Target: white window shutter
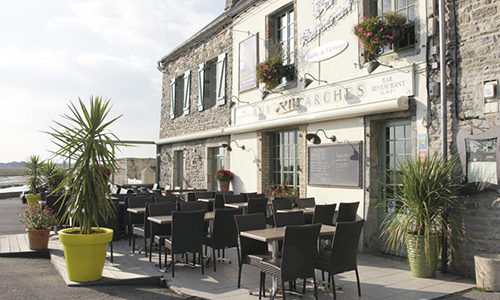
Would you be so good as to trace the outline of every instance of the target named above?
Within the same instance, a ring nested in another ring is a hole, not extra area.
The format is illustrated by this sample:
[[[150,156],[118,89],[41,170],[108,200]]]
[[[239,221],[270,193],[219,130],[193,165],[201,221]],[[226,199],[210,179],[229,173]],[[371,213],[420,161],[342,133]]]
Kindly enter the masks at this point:
[[[183,115],[188,115],[190,111],[190,91],[191,75],[191,71],[189,70],[184,73],[184,92],[183,94],[184,98],[183,111]]]
[[[198,98],[197,105],[198,111],[202,111],[203,110],[204,100],[204,89],[205,91],[204,81],[205,63],[201,63],[199,66],[198,71]]]
[[[170,118],[173,119],[175,118],[175,101],[176,85],[175,78],[172,78],[170,81]]]
[[[224,105],[225,103],[226,89],[226,53],[224,53],[218,56],[216,72],[216,100],[217,105]]]

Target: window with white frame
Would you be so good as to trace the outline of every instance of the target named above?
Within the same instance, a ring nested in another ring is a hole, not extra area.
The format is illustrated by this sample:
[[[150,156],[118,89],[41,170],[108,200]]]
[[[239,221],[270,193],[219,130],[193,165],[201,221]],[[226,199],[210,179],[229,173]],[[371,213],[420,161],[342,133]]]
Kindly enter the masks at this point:
[[[283,56],[283,65],[293,65],[295,61],[295,31],[294,10],[293,6],[280,11],[274,15],[272,20],[273,26],[272,30],[274,42],[280,46]]]
[[[175,78],[171,79],[170,86],[170,103],[171,101],[170,110],[170,115],[171,119],[173,119],[185,115],[189,114],[190,110],[190,96],[191,88],[190,90],[191,82],[191,71],[189,70],[182,75]]]
[[[400,34],[399,38],[395,39],[394,42],[393,49],[387,47],[382,51],[385,52],[392,50],[403,50],[412,46],[415,44],[415,15],[416,13],[415,0],[374,0],[373,5],[373,9],[376,13],[377,16],[382,17],[384,13],[395,12],[402,16],[406,18],[407,22],[403,27]]]
[[[215,106],[225,105],[226,85],[226,53],[223,53],[216,58],[200,64],[198,67],[198,100],[197,102],[198,112]]]
[[[299,176],[298,169],[300,161],[299,159],[298,146],[299,140],[298,131],[294,130],[286,131],[276,132],[271,134],[271,183],[278,184],[284,184],[284,185],[296,188],[299,186]]]

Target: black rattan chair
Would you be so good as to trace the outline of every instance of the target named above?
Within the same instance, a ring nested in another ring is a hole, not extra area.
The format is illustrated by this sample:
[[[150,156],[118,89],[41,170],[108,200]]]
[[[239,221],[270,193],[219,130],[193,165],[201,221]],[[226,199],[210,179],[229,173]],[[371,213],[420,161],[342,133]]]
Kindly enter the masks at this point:
[[[337,217],[336,222],[352,222],[356,220],[357,210],[358,210],[359,202],[349,202],[347,203],[340,203],[339,205],[339,209]]]
[[[238,237],[237,230],[234,218],[235,215],[242,215],[242,209],[216,209],[212,229],[210,234],[205,237],[204,244],[212,248],[212,256],[214,268],[214,271],[216,271],[216,261],[215,250],[237,247],[238,245]]]
[[[128,222],[127,226],[128,230],[129,246],[131,245],[133,232],[133,226],[138,227],[144,224],[144,214],[135,214],[128,212]],[[141,207],[145,208],[147,203],[153,200],[150,196],[128,196],[126,199],[126,204],[127,202],[126,208],[141,208]]]
[[[255,213],[257,214],[238,215],[234,216],[239,237],[238,262],[239,266],[238,275],[238,288],[240,288],[241,280],[241,276],[243,264],[249,264],[260,268],[260,262],[265,258],[271,258],[271,253],[269,252],[267,243],[244,237],[239,234],[243,231],[266,229],[266,222],[265,215],[261,213]],[[261,298],[261,291],[265,289],[265,274],[261,272],[260,276],[259,299]]]
[[[314,286],[314,294],[316,299],[318,299],[317,287],[314,269],[315,263],[315,259],[317,255],[317,243],[320,230],[322,224],[312,224],[308,225],[286,226],[281,259],[263,259],[260,265],[261,271],[274,277],[281,279],[281,284],[283,295],[283,299],[285,299],[285,293],[284,282],[292,282],[298,279],[303,279],[303,293],[305,293],[306,281],[307,278],[313,278]]]
[[[164,240],[170,236],[171,236],[171,225],[169,224],[161,225],[153,222],[149,222],[150,226],[150,235],[149,260],[151,263],[152,255],[152,249],[154,244],[156,244],[158,248],[159,256],[159,268],[161,268],[161,248],[164,244]],[[158,216],[171,215],[176,209],[176,202],[164,202],[162,203],[154,203],[149,204],[148,209],[149,211],[148,216]]]
[[[240,194],[239,195],[229,194],[224,194],[224,203],[227,204],[232,203],[236,203],[245,202],[245,198],[244,195]]]
[[[204,275],[204,264],[202,260],[202,253],[204,218],[204,211],[186,211],[180,212],[174,211],[172,214],[172,235],[170,239],[165,239],[164,241],[166,250],[165,255],[165,261],[167,261],[167,253],[170,253],[172,258],[172,277],[175,277],[175,254],[181,254],[190,252],[193,253],[199,253],[199,262],[201,265],[201,271]]]
[[[361,231],[364,224],[364,220],[360,220],[353,222],[341,222],[337,223],[336,230],[333,241],[332,248],[328,250],[323,250],[319,252],[315,262],[315,268],[320,270],[329,272],[331,275],[333,287],[333,299],[336,299],[334,275],[337,274],[349,271],[355,271],[356,275],[358,291],[358,296],[361,296],[359,276],[357,265],[357,250]]]
[[[155,203],[161,203],[166,202],[175,203],[180,199],[175,195],[160,195],[155,194],[153,197]]]
[[[308,198],[299,198],[297,199],[297,203],[299,208],[311,208],[315,207],[315,199],[314,197],[310,197]]]
[[[244,202],[248,202],[248,199],[251,197],[253,197],[257,195],[257,192],[246,192],[242,193],[239,193],[244,196]]]
[[[198,201],[190,201],[188,202],[180,201],[180,211],[201,211],[206,212],[208,209],[208,205],[206,202]]]
[[[318,223],[332,226],[336,207],[336,204],[329,204],[325,205],[316,205],[314,211],[312,223]]]
[[[276,227],[283,227],[289,225],[303,225],[305,224],[304,215],[303,211],[298,210],[300,211],[279,212],[274,212],[274,222]]]
[[[199,200],[201,198],[214,198],[215,196],[215,192],[195,192],[195,196],[196,200]]]
[[[266,198],[253,198],[253,196],[252,196],[248,198],[247,214],[262,213],[266,216],[267,209],[267,205],[268,199]]]
[[[281,210],[292,209],[293,207],[293,202],[291,198],[276,198],[272,200],[273,210],[275,213],[277,210]]]

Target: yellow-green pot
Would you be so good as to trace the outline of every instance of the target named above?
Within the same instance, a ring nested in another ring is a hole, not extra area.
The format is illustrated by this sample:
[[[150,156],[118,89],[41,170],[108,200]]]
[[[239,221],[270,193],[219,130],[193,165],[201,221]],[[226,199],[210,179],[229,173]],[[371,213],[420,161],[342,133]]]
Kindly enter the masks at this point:
[[[37,202],[41,199],[41,195],[39,194],[26,194],[25,197],[27,201],[28,205],[39,205],[39,202]]]
[[[102,233],[84,234],[80,234],[80,228],[63,229],[58,232],[59,238],[64,247],[64,252],[67,268],[67,272],[69,280],[79,282],[83,282],[96,281],[101,279],[105,260],[108,243],[112,240],[113,234],[113,229],[93,227],[92,229]]]
[[[439,246],[438,239],[438,235],[431,235],[430,239],[429,252],[429,256],[426,255],[425,250],[425,240],[423,236],[409,234],[407,237],[406,242],[408,258],[410,266],[411,274],[416,277],[426,278],[430,278],[434,277],[437,268],[438,250]]]

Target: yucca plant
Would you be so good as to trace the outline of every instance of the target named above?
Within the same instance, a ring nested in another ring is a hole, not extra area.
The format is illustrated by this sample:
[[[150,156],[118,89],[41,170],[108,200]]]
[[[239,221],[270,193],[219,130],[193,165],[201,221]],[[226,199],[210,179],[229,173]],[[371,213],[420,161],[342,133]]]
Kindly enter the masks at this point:
[[[61,168],[58,167],[57,164],[52,161],[48,160],[44,165],[41,170],[44,177],[45,177],[45,181],[47,185],[47,189],[51,192],[55,190],[64,179],[65,177],[65,170]]]
[[[37,194],[42,183],[42,170],[44,163],[37,154],[29,156],[27,161],[23,163],[26,169],[24,173],[27,179],[27,181],[31,194]]]
[[[66,211],[63,216],[63,221],[68,221],[69,217],[72,217],[73,224],[78,224],[81,234],[91,234],[93,225],[99,227],[99,222],[110,219],[114,213],[114,204],[110,197],[110,192],[108,185],[110,174],[116,167],[115,151],[119,143],[117,137],[107,128],[121,116],[107,120],[111,106],[109,100],[104,100],[100,97],[91,97],[87,107],[80,98],[78,104],[70,103],[69,107],[71,114],[62,115],[69,123],[65,124],[55,122],[58,128],[52,127],[49,134],[53,137],[53,141],[59,148],[55,154],[70,159],[75,162],[67,171],[66,177],[57,187],[55,192],[63,192],[60,198],[66,207]]]
[[[396,203],[395,208],[387,214],[381,225],[381,237],[385,238],[388,248],[401,250],[406,242],[411,266],[413,253],[418,256],[425,254],[426,264],[430,267],[437,262],[437,253],[431,253],[431,247],[435,248],[433,252],[437,251],[437,237],[444,233],[449,240],[451,232],[460,232],[459,228],[452,215],[446,216],[445,208],[454,209],[459,207],[456,196],[460,178],[456,173],[458,169],[458,160],[454,157],[446,159],[437,155],[432,155],[425,159],[416,158],[402,163],[399,167],[399,171],[392,175],[391,181],[397,183],[395,188],[386,185],[386,189],[392,188]],[[411,242],[415,236],[423,239],[423,243],[417,242]],[[417,249],[408,249],[415,245]]]

